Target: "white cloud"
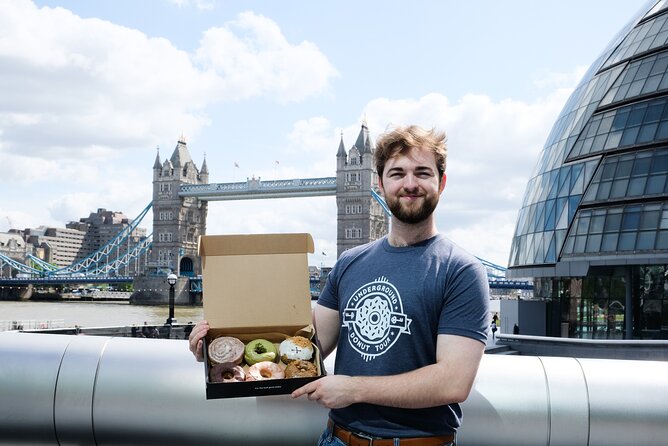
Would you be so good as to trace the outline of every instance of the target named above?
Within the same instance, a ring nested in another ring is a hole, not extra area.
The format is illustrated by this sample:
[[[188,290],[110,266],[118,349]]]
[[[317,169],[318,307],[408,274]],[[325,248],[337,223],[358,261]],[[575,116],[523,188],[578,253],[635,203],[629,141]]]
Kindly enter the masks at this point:
[[[184,8],[192,6],[199,10],[205,11],[209,11],[215,9],[215,2],[208,0],[169,0],[170,3],[174,4],[180,8]]]
[[[276,23],[264,17],[245,12],[224,27],[204,32],[200,48],[192,55],[176,47],[166,39],[150,37],[139,31],[94,18],[81,18],[62,8],[38,8],[28,0],[18,0],[0,5],[0,94],[3,99],[0,109],[0,129],[2,137],[2,151],[21,151],[24,155],[45,158],[60,156],[75,158],[95,158],[94,146],[112,151],[152,147],[174,133],[174,129],[181,129],[193,139],[211,122],[205,108],[219,101],[242,99],[263,94],[281,101],[297,101],[327,90],[329,81],[337,72],[313,43],[305,42],[294,45],[287,41]],[[52,153],[53,148],[67,147],[67,153]]]
[[[239,99],[262,95],[272,96],[282,102],[298,101],[327,89],[330,79],[339,74],[315,44],[305,41],[295,45],[289,43],[276,23],[269,18],[249,12],[238,14],[237,19],[220,28],[212,28],[205,32],[195,58],[197,62],[219,74],[221,78],[219,85],[220,91],[226,98]]]

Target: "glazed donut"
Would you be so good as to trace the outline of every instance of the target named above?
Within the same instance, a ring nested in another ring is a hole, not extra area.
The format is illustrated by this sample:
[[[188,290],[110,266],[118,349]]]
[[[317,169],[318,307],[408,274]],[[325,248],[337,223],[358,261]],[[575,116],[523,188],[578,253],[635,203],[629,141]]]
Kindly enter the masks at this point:
[[[250,367],[247,374],[246,379],[248,381],[256,381],[272,379],[284,379],[284,374],[283,369],[277,364],[271,361],[263,361],[255,364]]]
[[[242,367],[232,362],[227,362],[225,363],[218,363],[211,368],[209,374],[210,382],[216,383],[243,382],[246,378],[246,374]]]
[[[213,364],[230,362],[238,365],[241,363],[244,353],[244,344],[239,339],[232,337],[222,336],[214,339],[208,346],[208,355],[210,360]]]
[[[267,361],[274,362],[278,356],[277,349],[273,343],[265,339],[256,339],[249,342],[245,347],[244,354],[244,358],[247,364],[250,366],[260,362]]]
[[[286,364],[294,360],[310,360],[313,356],[314,350],[312,342],[306,338],[301,336],[293,336],[282,341],[279,347],[279,353],[282,361]]]
[[[303,360],[292,360],[287,366],[284,372],[286,378],[312,377],[317,376],[317,369],[315,365],[311,362]]]

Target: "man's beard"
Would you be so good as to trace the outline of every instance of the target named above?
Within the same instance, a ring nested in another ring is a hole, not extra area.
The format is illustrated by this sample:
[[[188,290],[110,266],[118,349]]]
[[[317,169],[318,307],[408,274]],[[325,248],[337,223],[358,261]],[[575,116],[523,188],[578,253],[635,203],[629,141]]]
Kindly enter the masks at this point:
[[[405,224],[415,224],[420,223],[427,219],[434,211],[438,203],[438,196],[430,195],[422,196],[422,201],[419,207],[409,206],[402,205],[400,197],[387,198],[386,202],[392,213],[392,215]]]

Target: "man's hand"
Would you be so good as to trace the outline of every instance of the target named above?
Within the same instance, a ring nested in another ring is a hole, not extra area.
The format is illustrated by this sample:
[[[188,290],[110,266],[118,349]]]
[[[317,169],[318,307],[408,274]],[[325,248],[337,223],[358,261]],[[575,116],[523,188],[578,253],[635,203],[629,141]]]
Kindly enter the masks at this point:
[[[196,361],[202,362],[204,361],[203,352],[203,344],[202,340],[207,334],[209,329],[209,325],[206,320],[202,320],[197,323],[194,327],[189,336],[189,348],[195,357]]]
[[[352,377],[344,375],[329,375],[309,383],[294,391],[291,395],[294,399],[306,394],[309,400],[314,401],[330,409],[336,409],[346,407],[352,404],[356,403],[355,398],[357,394],[355,389],[356,379]]]

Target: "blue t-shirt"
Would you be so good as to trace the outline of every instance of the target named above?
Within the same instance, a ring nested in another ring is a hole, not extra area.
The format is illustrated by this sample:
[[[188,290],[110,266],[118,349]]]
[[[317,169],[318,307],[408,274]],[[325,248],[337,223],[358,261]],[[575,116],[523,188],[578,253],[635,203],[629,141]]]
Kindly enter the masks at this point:
[[[484,343],[487,338],[489,294],[486,270],[479,261],[442,235],[437,235],[418,244],[399,248],[390,246],[386,237],[371,243],[351,249],[342,254],[329,275],[318,304],[338,311],[341,323],[335,361],[335,373],[354,376],[375,376],[401,374],[436,362],[436,341],[439,333],[469,337]],[[329,415],[337,423],[351,430],[385,438],[443,435],[455,432],[461,423],[461,410],[458,404],[419,409],[404,409],[363,403],[332,410]]]

